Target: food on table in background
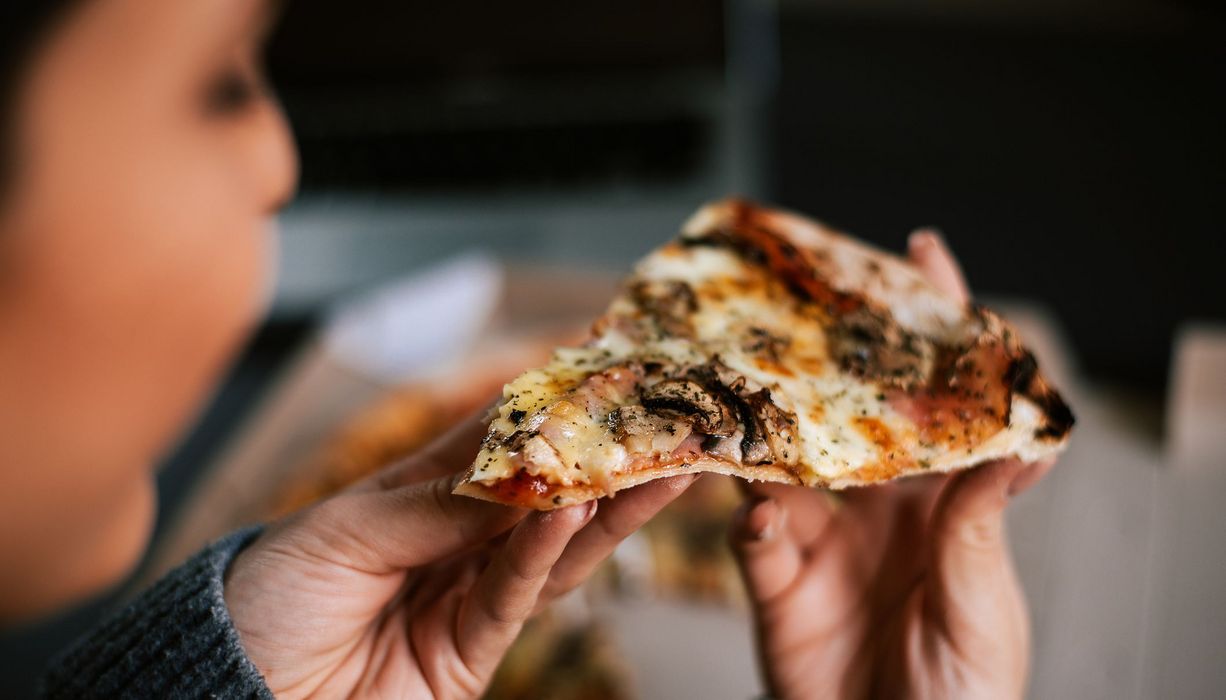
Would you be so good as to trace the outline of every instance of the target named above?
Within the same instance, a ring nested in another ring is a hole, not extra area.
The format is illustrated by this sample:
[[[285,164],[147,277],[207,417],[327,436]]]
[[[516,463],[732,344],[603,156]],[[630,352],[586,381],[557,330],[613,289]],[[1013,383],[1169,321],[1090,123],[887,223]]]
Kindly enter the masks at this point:
[[[488,403],[499,385],[496,381],[448,395],[433,387],[410,387],[398,390],[354,417],[299,470],[298,477],[287,482],[284,492],[277,495],[271,511],[276,515],[288,513],[338,491],[385,466],[409,455],[452,427],[465,417]]]
[[[631,697],[627,682],[630,672],[603,625],[594,621],[572,623],[550,610],[529,621],[501,664],[484,696],[485,700],[623,700]]]
[[[645,525],[641,531],[650,548],[650,576],[653,593],[658,596],[691,602],[725,604],[743,599],[743,591],[736,567],[726,543],[728,523],[742,499],[732,478],[711,474],[698,479],[676,500]]]
[[[684,226],[680,237],[643,259],[593,329],[593,338],[581,348],[559,348],[548,363],[508,383],[481,450],[457,493],[546,510],[610,495],[623,488],[674,474],[710,471],[751,479],[839,489],[882,482],[903,476],[964,468],[1007,455],[1034,461],[1064,449],[1074,418],[1057,392],[1049,386],[1014,330],[991,310],[943,295],[910,263],[797,216],[732,199],[703,207]]]
[[[414,452],[459,423],[464,418],[489,406],[499,394],[501,387],[524,367],[547,358],[552,348],[558,344],[581,342],[583,334],[569,325],[562,328],[552,327],[540,335],[501,340],[495,348],[476,354],[466,363],[464,371],[395,389],[351,418],[331,436],[274,498],[270,511],[277,516],[291,512],[332,493]]]

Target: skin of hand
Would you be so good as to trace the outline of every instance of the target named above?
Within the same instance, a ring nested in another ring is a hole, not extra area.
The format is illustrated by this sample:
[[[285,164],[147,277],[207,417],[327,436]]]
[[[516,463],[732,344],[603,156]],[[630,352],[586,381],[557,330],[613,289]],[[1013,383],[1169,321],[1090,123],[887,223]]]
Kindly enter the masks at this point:
[[[237,557],[226,577],[225,599],[245,650],[277,697],[343,697],[468,698],[480,695],[526,619],[550,600],[579,585],[617,544],[685,490],[695,477],[688,475],[656,481],[619,493],[617,498],[546,512],[531,512],[451,494],[460,470],[468,465],[485,425],[474,418],[414,457],[273,526]]]
[[[838,493],[777,484],[746,484],[747,498],[732,525],[730,539],[752,603],[760,665],[769,694],[779,698],[871,697],[932,697],[1017,698],[1025,692],[1029,652],[1029,626],[1025,601],[1013,567],[1004,529],[1004,510],[1010,498],[1038,481],[1052,467],[1052,461],[1030,464],[1005,459],[952,475],[938,474]],[[936,286],[962,299],[968,299],[966,286],[955,260],[935,232],[919,231],[909,238],[909,257]]]

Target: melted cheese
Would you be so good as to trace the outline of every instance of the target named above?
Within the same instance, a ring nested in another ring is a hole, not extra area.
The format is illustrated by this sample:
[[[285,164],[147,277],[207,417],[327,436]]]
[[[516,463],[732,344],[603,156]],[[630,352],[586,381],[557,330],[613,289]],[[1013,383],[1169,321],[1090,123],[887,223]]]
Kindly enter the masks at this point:
[[[843,373],[828,359],[820,325],[800,314],[798,306],[786,290],[728,250],[697,247],[683,250],[671,249],[650,256],[637,267],[636,280],[683,281],[694,290],[699,306],[691,318],[694,338],[652,336],[645,340],[630,338],[617,323],[585,348],[558,350],[546,367],[526,372],[504,388],[504,401],[491,427],[509,436],[517,427],[508,416],[521,410],[526,416],[520,427],[533,430],[546,417],[542,414],[594,372],[631,360],[654,359],[680,365],[700,364],[718,356],[724,364],[753,383],[771,389],[774,402],[795,416],[802,458],[796,468],[806,484],[823,483],[881,459],[880,446],[853,425],[856,417],[873,417],[900,432],[905,424],[879,397],[879,390]],[[563,468],[544,475],[561,485],[600,484],[632,463],[631,456],[611,438],[606,422],[581,412],[564,420],[562,433],[552,440]],[[519,465],[506,450],[486,449],[477,460],[473,481],[490,482],[511,476]],[[759,354],[745,349],[752,329],[760,329],[789,340],[777,361],[764,362]],[[610,314],[631,318],[638,312],[632,301],[622,295],[611,305]]]

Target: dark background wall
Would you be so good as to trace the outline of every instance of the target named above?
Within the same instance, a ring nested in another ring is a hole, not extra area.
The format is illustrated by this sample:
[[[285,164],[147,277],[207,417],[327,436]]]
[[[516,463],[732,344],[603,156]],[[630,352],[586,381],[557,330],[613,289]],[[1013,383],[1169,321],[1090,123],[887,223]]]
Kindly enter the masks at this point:
[[[910,227],[929,224],[941,228],[963,261],[975,290],[1038,299],[1057,313],[1091,376],[1150,390],[1160,390],[1166,377],[1172,331],[1188,318],[1226,318],[1226,102],[1226,42],[1219,10],[1182,4],[1163,12],[1124,3],[1086,14],[1006,17],[942,13],[885,12],[855,15],[825,11],[815,3],[786,4],[780,27],[780,80],[771,124],[772,190],[780,201],[888,246],[899,246]]]

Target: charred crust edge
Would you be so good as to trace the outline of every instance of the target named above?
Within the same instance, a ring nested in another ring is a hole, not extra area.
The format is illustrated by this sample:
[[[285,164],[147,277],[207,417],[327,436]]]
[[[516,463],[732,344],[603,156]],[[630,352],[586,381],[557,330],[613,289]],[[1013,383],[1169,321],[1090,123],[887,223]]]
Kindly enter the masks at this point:
[[[1071,409],[1058,391],[1048,385],[1039,373],[1037,361],[1030,351],[1023,349],[1020,355],[1012,362],[1006,377],[1012,392],[1031,401],[1042,411],[1045,421],[1043,425],[1035,431],[1035,438],[1054,440],[1062,439],[1069,434],[1076,421]]]

